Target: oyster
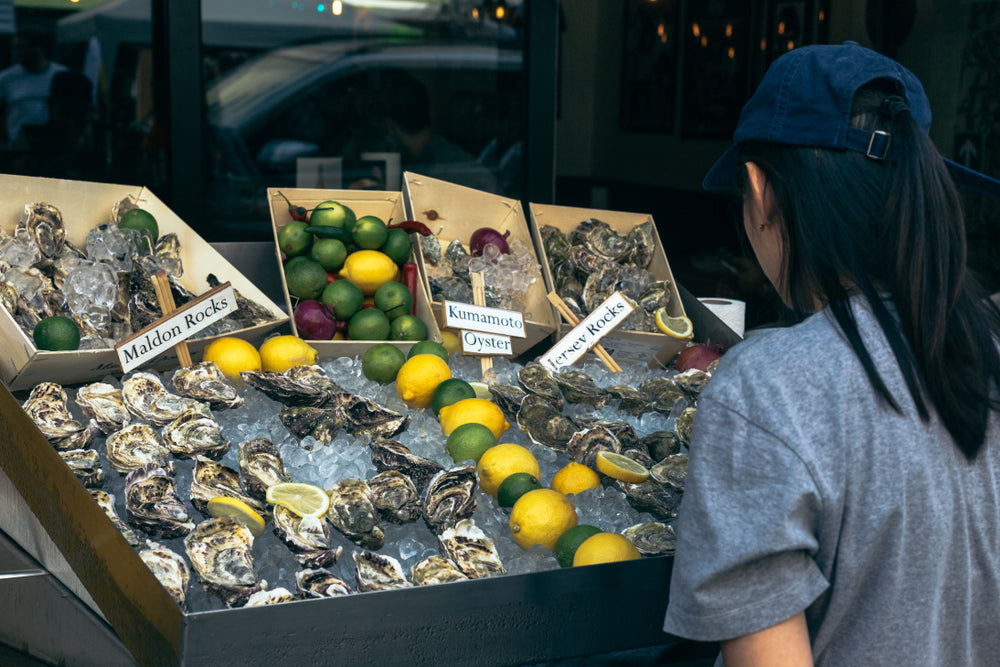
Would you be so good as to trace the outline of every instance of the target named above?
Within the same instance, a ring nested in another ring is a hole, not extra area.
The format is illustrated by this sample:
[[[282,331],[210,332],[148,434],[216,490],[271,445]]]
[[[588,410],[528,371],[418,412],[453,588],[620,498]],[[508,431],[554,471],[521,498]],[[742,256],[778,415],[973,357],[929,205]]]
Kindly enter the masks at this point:
[[[54,448],[61,450],[84,449],[89,446],[98,430],[96,423],[86,425],[73,418],[67,407],[67,394],[61,385],[53,382],[42,382],[32,389],[22,408],[27,415],[35,424]]]
[[[409,425],[410,417],[390,410],[367,398],[346,393],[339,393],[330,400],[344,417],[344,429],[354,436],[368,435],[372,438],[389,439],[404,431]]]
[[[493,398],[493,402],[500,408],[508,422],[515,423],[522,403],[527,394],[521,387],[502,384],[490,384],[488,388]]]
[[[220,370],[214,362],[209,361],[199,363],[189,367],[181,367],[172,374],[172,384],[179,395],[196,400],[207,402],[214,408],[235,408],[241,406],[245,400],[237,393],[236,388]]]
[[[439,539],[442,549],[465,575],[471,578],[481,578],[498,575],[507,574],[493,542],[471,519],[464,519],[440,534]]]
[[[209,516],[207,507],[210,500],[216,497],[223,496],[234,498],[242,501],[259,513],[265,513],[265,505],[244,493],[241,487],[239,473],[232,468],[200,455],[196,455],[190,490],[190,499],[195,508],[207,517]]]
[[[32,240],[34,241],[45,258],[52,258],[56,256],[62,251],[66,234],[60,210],[56,207],[50,204],[42,202],[36,202],[25,205],[25,218],[23,224]]]
[[[687,398],[685,391],[678,386],[672,379],[661,376],[655,376],[641,383],[638,389],[647,399],[654,410],[664,413],[669,414],[678,399]]]
[[[370,444],[372,462],[379,471],[397,470],[411,478],[418,489],[423,487],[433,476],[443,470],[443,466],[435,461],[412,453],[407,447],[396,441],[384,439],[373,439]]]
[[[648,470],[657,463],[649,454],[647,451],[640,446],[630,447],[626,447],[623,443],[621,453],[626,456],[639,463]]]
[[[98,489],[89,489],[90,495],[98,504],[115,527],[122,535],[128,544],[134,548],[142,545],[143,541],[120,517],[115,508],[115,499],[113,495]]]
[[[339,432],[344,423],[344,416],[337,410],[308,406],[286,406],[279,411],[279,418],[282,423],[294,436],[300,440],[310,436],[320,443],[326,445],[330,444]]]
[[[655,461],[659,461],[671,455],[679,452],[681,448],[681,442],[677,434],[672,431],[664,430],[660,430],[648,434],[640,439],[640,445],[647,450],[651,457]]]
[[[329,527],[323,518],[313,516],[301,517],[282,505],[276,505],[273,512],[274,532],[288,547],[301,565],[311,568],[319,568],[332,567],[338,560],[342,552],[342,547],[331,548]]]
[[[674,382],[684,391],[688,394],[692,401],[695,401],[700,393],[711,379],[711,375],[708,373],[695,368],[691,368],[673,377]]]
[[[305,569],[295,572],[296,589],[303,598],[317,598],[334,597],[350,594],[354,592],[346,582],[332,574],[329,570],[320,568],[316,569]]]
[[[606,387],[605,390],[612,398],[618,400],[618,409],[634,416],[640,416],[652,410],[651,404],[646,396],[637,389],[628,385],[619,384]]]
[[[326,373],[319,365],[301,365],[290,368],[286,372],[264,371],[243,371],[240,377],[248,384],[272,399],[289,406],[306,406],[319,407],[326,403],[331,394],[344,391]]]
[[[571,459],[596,470],[596,459],[598,452],[603,451],[621,453],[621,443],[611,430],[604,426],[596,426],[575,433],[570,439],[566,447],[567,452]]]
[[[659,521],[649,521],[630,526],[621,532],[638,549],[641,554],[652,556],[673,554],[676,549],[676,535],[672,526]]]
[[[602,409],[613,397],[605,390],[597,386],[593,379],[581,370],[575,369],[566,369],[552,374],[567,403],[583,403],[593,406],[595,410]]]
[[[679,493],[683,492],[687,473],[688,463],[688,456],[681,453],[677,453],[663,459],[650,468],[650,475],[657,481],[667,485]]]
[[[378,525],[378,512],[374,506],[371,489],[364,480],[353,478],[345,478],[336,483],[327,491],[330,501],[326,517],[334,527],[353,542],[367,549],[380,549],[384,543],[384,533]]]
[[[561,410],[564,403],[563,395],[551,371],[546,367],[537,362],[530,362],[516,372],[517,381],[524,390],[546,400],[557,410]]]
[[[401,524],[416,520],[422,515],[422,506],[419,494],[414,483],[409,477],[398,471],[389,469],[381,472],[371,478],[367,482],[372,494],[372,501],[374,506],[379,512],[381,517],[393,523]]]
[[[209,414],[209,409],[201,402],[168,392],[157,375],[147,372],[137,372],[122,382],[122,394],[127,407],[134,415],[160,426],[165,426],[188,410],[197,410],[205,414]]]
[[[227,319],[238,323],[239,328],[248,328],[269,322],[274,321],[275,317],[268,309],[243,296],[238,290],[234,289],[236,305],[236,311],[230,314]],[[209,273],[205,278],[210,288],[214,288],[223,283],[213,274]]]
[[[138,552],[138,556],[149,569],[171,597],[175,600],[182,610],[186,610],[186,596],[190,579],[190,570],[187,563],[181,555],[163,545],[147,540],[146,547]]]
[[[137,422],[128,425],[121,429],[109,435],[106,440],[106,449],[108,461],[112,468],[122,473],[129,473],[150,463],[167,469],[170,459],[170,452],[163,443],[162,438],[150,425],[142,422]]]
[[[434,532],[439,534],[447,528],[451,527],[461,520],[469,517],[475,512],[477,483],[476,466],[469,464],[455,466],[437,473],[428,483],[423,496],[423,515],[427,524]]]
[[[417,586],[440,584],[469,579],[452,561],[437,555],[432,555],[412,565],[410,569],[410,580]]]
[[[588,312],[594,311],[618,289],[622,278],[622,267],[618,264],[605,262],[589,273],[584,284],[583,297],[584,305]]]
[[[544,225],[539,228],[539,232],[546,255],[550,261],[566,259],[569,254],[571,246],[568,236],[560,229],[552,225]]]
[[[629,503],[639,511],[648,511],[658,518],[665,521],[676,517],[677,499],[665,485],[651,478],[643,482],[634,484],[619,481],[615,482],[624,492]]]
[[[79,387],[74,400],[88,419],[93,419],[100,429],[106,435],[119,430],[131,421],[131,414],[125,405],[121,389],[105,382],[96,382]]]
[[[581,417],[578,420],[582,425],[588,428],[599,426],[605,427],[613,434],[617,437],[621,445],[622,450],[642,447],[633,426],[627,422],[618,420],[586,418]]]
[[[219,597],[230,607],[243,606],[252,594],[264,589],[254,569],[252,550],[254,539],[249,529],[232,517],[211,518],[198,524],[184,540],[187,555],[195,574],[209,592]]]
[[[192,458],[198,455],[202,455],[215,459],[221,458],[229,449],[231,443],[223,438],[221,427],[213,417],[198,409],[189,409],[178,416],[163,429],[162,434],[164,444],[174,455],[184,458]]]
[[[640,268],[646,268],[651,261],[655,251],[657,233],[654,224],[650,221],[646,221],[630,229],[626,236],[630,248],[626,258],[626,261]]]
[[[413,586],[406,578],[399,561],[393,557],[366,550],[362,552],[354,551],[353,556],[356,565],[357,585],[358,590],[363,592],[394,589]]]
[[[87,488],[96,488],[102,486],[104,479],[104,473],[101,467],[98,452],[92,449],[72,449],[58,452],[60,456],[80,482]]]
[[[454,273],[466,282],[469,282],[468,252],[460,240],[454,239],[449,243],[444,252],[444,257],[447,263],[451,266]]]
[[[297,600],[296,596],[283,587],[279,587],[272,590],[260,590],[250,595],[244,606],[247,607],[261,606],[291,602]]]
[[[266,491],[269,486],[280,483],[291,482],[291,477],[286,470],[279,450],[269,439],[262,437],[257,437],[240,444],[238,458],[244,488],[249,495],[262,502],[266,501]]]
[[[543,445],[556,450],[564,450],[569,440],[579,428],[578,424],[571,418],[563,414],[550,403],[539,396],[530,393],[522,403],[517,416],[517,425],[536,444]]]
[[[654,281],[645,287],[639,295],[637,299],[638,305],[648,313],[655,313],[659,308],[668,306],[671,301],[671,294],[669,290],[669,282],[665,281]]]
[[[617,262],[625,257],[632,249],[632,245],[625,236],[617,232],[605,222],[591,218],[580,223],[570,236],[571,242],[575,245],[579,244],[606,261]]]
[[[164,538],[175,538],[190,533],[195,526],[184,503],[176,496],[175,481],[161,466],[151,463],[129,473],[125,481],[125,497],[126,517],[131,524],[150,534]]]
[[[696,415],[697,409],[694,407],[686,407],[678,416],[675,423],[676,433],[681,442],[686,444],[690,444],[693,425]]]
[[[571,247],[568,261],[575,271],[577,276],[582,280],[607,263],[605,259],[592,252],[587,248],[581,245],[575,245]]]

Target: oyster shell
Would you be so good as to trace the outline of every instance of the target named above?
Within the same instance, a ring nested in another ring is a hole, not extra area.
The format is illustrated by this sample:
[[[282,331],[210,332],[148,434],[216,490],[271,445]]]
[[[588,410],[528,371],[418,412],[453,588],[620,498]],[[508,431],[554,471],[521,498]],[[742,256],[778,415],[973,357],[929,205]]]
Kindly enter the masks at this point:
[[[530,362],[516,372],[516,377],[518,382],[523,389],[528,392],[544,399],[548,402],[557,410],[561,410],[564,403],[563,395],[551,371],[546,367],[537,362]]]
[[[650,475],[657,481],[667,485],[679,493],[683,492],[688,468],[688,458],[687,454],[677,453],[663,459],[650,468]]]
[[[338,411],[344,416],[344,429],[352,435],[357,436],[367,435],[372,438],[389,439],[404,431],[409,425],[410,417],[390,410],[367,398],[345,393],[340,393],[331,398],[331,403],[335,404]]]
[[[273,512],[274,532],[288,547],[301,565],[311,568],[325,568],[334,566],[342,553],[343,547],[331,548],[329,527],[322,517],[301,517],[285,507],[277,504]]]
[[[696,407],[686,407],[678,416],[675,423],[675,430],[678,437],[683,444],[690,444],[692,430],[697,411]]]
[[[564,450],[569,440],[579,428],[577,422],[571,418],[563,414],[550,403],[538,395],[528,394],[522,403],[517,416],[517,425],[534,443],[558,450]]]
[[[266,501],[266,491],[269,486],[280,483],[291,482],[291,477],[286,470],[279,450],[269,439],[262,437],[257,437],[240,444],[238,456],[239,466],[245,491],[251,496],[262,502]]]
[[[181,367],[172,374],[172,383],[178,394],[184,397],[206,402],[216,408],[235,408],[241,406],[245,400],[238,394],[236,388],[220,370],[214,362],[204,361],[189,367]]]
[[[157,375],[147,372],[137,372],[122,382],[122,393],[126,406],[133,414],[158,426],[165,426],[188,410],[197,410],[205,414],[209,413],[208,407],[201,402],[168,392]]]
[[[583,297],[583,304],[589,313],[597,308],[619,288],[619,284],[622,278],[622,268],[619,264],[604,262],[588,275],[584,284]]]
[[[440,584],[469,579],[452,561],[437,555],[432,555],[412,565],[410,569],[410,580],[417,586]]]
[[[597,386],[593,379],[579,369],[567,369],[553,373],[553,377],[567,402],[574,403],[583,403],[593,406],[595,410],[602,409],[613,397],[605,390]]]
[[[422,506],[419,494],[413,481],[407,476],[397,470],[385,470],[370,478],[367,482],[372,494],[373,504],[383,518],[393,523],[401,524],[416,520],[422,515]]]
[[[647,399],[654,410],[664,413],[669,414],[677,400],[687,398],[687,394],[672,379],[661,376],[655,376],[641,383],[638,389]]]
[[[104,491],[97,489],[89,489],[89,493],[112,523],[122,535],[128,544],[134,548],[141,546],[143,542],[142,538],[120,518],[115,508],[115,499],[113,495]]]
[[[645,395],[637,389],[628,385],[619,384],[606,387],[605,390],[612,398],[618,400],[618,409],[634,416],[640,416],[652,410],[651,404]]]
[[[24,210],[25,218],[23,224],[32,240],[36,243],[43,256],[47,258],[53,258],[62,251],[66,234],[60,210],[53,205],[43,202],[34,202],[26,205]]]
[[[86,425],[73,418],[67,407],[67,394],[61,385],[53,382],[42,382],[34,387],[21,408],[35,424],[54,448],[61,450],[84,449],[89,446],[98,430],[96,423]]]
[[[581,245],[605,261],[616,262],[623,259],[632,249],[632,245],[625,236],[619,233],[603,221],[593,218],[581,222],[571,234],[570,239],[574,245]]]
[[[499,384],[490,384],[488,388],[493,398],[493,402],[500,408],[509,423],[516,423],[518,413],[522,402],[528,394],[520,387],[511,385]]]
[[[428,483],[423,495],[423,515],[426,522],[433,532],[440,534],[446,529],[453,526],[458,522],[471,516],[475,510],[477,485],[476,466],[468,464],[451,467],[436,474]]]
[[[80,387],[77,391],[74,401],[88,419],[93,419],[100,429],[106,435],[119,430],[130,422],[132,416],[125,404],[121,389],[105,382],[95,382]]]
[[[254,569],[252,550],[254,539],[249,529],[233,517],[219,517],[207,520],[197,525],[184,540],[187,556],[196,575],[208,591],[221,599],[230,607],[243,606],[252,594],[264,589]]]
[[[657,234],[654,224],[650,221],[646,221],[630,229],[626,236],[630,248],[626,258],[628,262],[640,268],[646,268],[652,260],[656,246],[655,238]]]
[[[686,392],[692,401],[696,401],[698,396],[711,379],[711,374],[697,369],[693,368],[673,376],[673,381],[684,391]]]
[[[236,305],[236,311],[228,316],[227,320],[236,322],[240,328],[248,328],[269,322],[274,321],[275,317],[270,310],[242,295],[238,290],[234,289]],[[213,274],[209,273],[205,278],[210,288],[214,288],[223,283]]]
[[[229,449],[231,443],[223,438],[221,426],[210,414],[206,414],[199,409],[188,409],[163,428],[162,435],[164,444],[174,455],[184,458],[191,458],[200,455],[215,459],[221,458]]]
[[[186,507],[176,494],[175,481],[165,470],[156,464],[151,463],[129,473],[125,481],[125,497],[126,517],[130,524],[150,534],[164,538],[173,538],[188,534],[194,528],[194,524]]]
[[[92,449],[72,449],[58,452],[60,456],[80,482],[87,488],[96,488],[102,486],[104,481],[104,473],[101,467],[98,452]]]
[[[137,422],[128,425],[121,429],[109,435],[106,440],[106,449],[108,461],[112,468],[122,473],[129,473],[151,463],[164,468],[168,467],[170,459],[170,450],[166,448],[159,434],[148,424],[141,422]]]
[[[463,519],[440,534],[439,539],[442,549],[465,575],[471,578],[481,578],[506,574],[506,570],[501,561],[493,541],[470,519]]]
[[[621,445],[622,450],[642,447],[640,441],[632,425],[624,421],[609,419],[604,419],[584,418],[582,417],[577,420],[583,425],[588,428],[599,426],[605,427],[613,434],[617,437]]]
[[[364,480],[353,478],[345,478],[334,484],[327,492],[330,502],[326,517],[332,525],[354,543],[366,549],[380,549],[384,543],[384,533],[378,525],[378,513],[374,506],[371,489]]]
[[[566,446],[567,454],[574,460],[596,470],[596,459],[598,452],[605,451],[621,453],[621,443],[611,430],[604,426],[596,426],[577,432],[571,437]]]
[[[432,459],[424,458],[412,453],[409,449],[400,442],[384,439],[373,439],[370,444],[372,462],[379,471],[397,470],[411,478],[418,489],[422,488],[433,476],[443,470],[443,466]]]
[[[668,281],[654,281],[645,287],[639,295],[637,299],[638,304],[648,313],[655,313],[659,308],[668,306],[671,301],[671,295]]]
[[[240,377],[248,384],[272,399],[289,406],[307,406],[318,407],[324,405],[332,394],[343,392],[342,388],[333,381],[319,365],[302,365],[289,368],[286,372],[264,371],[243,371]]]
[[[621,532],[634,545],[641,554],[652,556],[673,554],[676,549],[676,535],[672,526],[659,521],[649,521],[630,526]]]
[[[190,491],[190,499],[195,508],[199,510],[205,517],[209,516],[207,506],[210,500],[216,497],[223,496],[234,498],[242,501],[259,513],[266,513],[264,504],[244,493],[241,487],[239,473],[234,469],[203,456],[196,454]]]
[[[302,598],[314,598],[335,597],[350,594],[354,592],[346,582],[335,576],[328,570],[322,568],[298,570],[295,574],[296,588]]]
[[[677,504],[677,499],[665,485],[649,477],[645,482],[635,484],[618,481],[615,482],[624,492],[628,501],[632,506],[640,511],[648,511],[658,518],[665,521],[672,519],[676,516]]]
[[[138,556],[149,569],[171,597],[175,600],[182,610],[186,610],[186,596],[190,580],[190,569],[182,556],[165,546],[150,540],[146,540],[146,547],[138,552]]]
[[[337,410],[308,406],[286,406],[279,411],[279,418],[282,423],[294,436],[300,440],[311,436],[319,443],[327,445],[332,442],[341,429],[344,423],[344,416]]]
[[[296,596],[283,587],[279,587],[272,590],[260,590],[250,595],[244,606],[246,607],[261,606],[291,602],[297,600]]]
[[[552,225],[544,225],[539,228],[539,232],[546,255],[550,261],[565,259],[569,256],[571,245],[568,235],[558,228]]]
[[[568,261],[575,271],[577,276],[582,280],[607,263],[605,259],[594,253],[584,246],[580,245],[575,245],[571,247]]]
[[[396,589],[414,585],[408,581],[398,560],[390,556],[376,553],[366,550],[362,552],[355,551],[352,555],[355,561],[357,580],[357,589],[362,592]]]
[[[659,461],[671,455],[679,452],[681,448],[681,442],[677,434],[672,431],[664,430],[660,430],[648,434],[640,439],[640,445],[647,450],[651,457],[655,461]]]

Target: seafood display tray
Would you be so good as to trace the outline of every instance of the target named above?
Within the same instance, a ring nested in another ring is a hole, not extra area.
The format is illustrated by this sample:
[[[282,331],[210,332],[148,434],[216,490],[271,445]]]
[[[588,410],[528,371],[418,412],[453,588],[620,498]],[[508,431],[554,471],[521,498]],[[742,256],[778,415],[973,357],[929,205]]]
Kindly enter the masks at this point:
[[[656,231],[655,221],[647,214],[530,203],[531,232],[539,254],[542,271],[548,291],[555,290],[554,280],[540,232],[541,226],[550,225],[569,235],[582,221],[592,218],[605,222],[615,231],[624,235],[640,224],[650,223]],[[665,366],[675,355],[687,345],[688,341],[676,339],[659,332],[629,331],[619,327],[602,339],[602,345],[617,361],[649,361],[651,367]],[[669,281],[668,290],[671,297],[666,309],[672,318],[687,315],[678,285],[673,275],[658,233],[653,233],[654,250],[651,261],[646,268],[658,280]],[[573,326],[559,318],[557,338],[564,336]]]
[[[67,563],[72,572],[139,664],[155,665],[268,663],[362,665],[508,665],[611,652],[666,643],[668,637],[661,632],[672,564],[671,556],[649,557],[633,561],[499,577],[266,606],[184,614],[38,430],[6,387],[0,389],[0,467]]]
[[[502,234],[509,231],[508,243],[520,239],[538,258],[537,249],[519,201],[406,171],[403,186],[407,216],[411,219],[424,223],[436,234],[443,250],[456,238],[467,247],[472,233],[480,227],[491,227]],[[531,284],[524,297],[525,338],[511,338],[514,357],[520,355],[556,332],[558,319],[554,308],[547,299],[547,291],[544,277]],[[417,262],[427,293],[431,294],[425,259],[421,252],[416,252]],[[432,306],[440,326],[444,325],[443,302],[433,301]],[[544,272],[543,260],[539,258],[539,264]]]
[[[374,215],[389,223],[406,220],[402,193],[385,191],[309,189],[283,188],[268,188],[267,195],[270,208],[278,265],[282,267],[285,257],[278,245],[278,234],[281,228],[292,221],[288,201],[310,210],[326,200],[337,201],[351,208],[357,216]],[[428,340],[442,342],[440,331],[431,309],[429,293],[425,279],[420,278],[421,266],[417,261],[418,270],[417,289],[414,312],[428,327]],[[310,344],[318,351],[320,358],[362,355],[372,345],[379,341],[333,341],[309,340]],[[281,287],[289,313],[293,313],[298,300],[289,294],[283,270],[280,274]],[[407,353],[415,341],[387,341]],[[419,256],[415,234],[410,234],[414,241],[414,255]],[[290,323],[294,334],[299,335],[293,317]]]
[[[34,177],[0,175],[0,226],[10,234],[17,225],[28,203],[45,202],[58,208],[62,214],[67,240],[80,248],[85,247],[86,236],[96,225],[110,222],[112,207],[115,202],[131,196],[156,218],[161,234],[173,233],[177,235],[184,272],[178,283],[197,296],[211,289],[206,276],[213,274],[222,282],[230,282],[236,291],[269,311],[275,317],[272,321],[226,334],[254,341],[263,339],[265,335],[288,321],[288,315],[149,190],[141,186],[97,183]],[[113,349],[84,350],[52,352],[38,349],[5,308],[0,308],[0,375],[9,388],[15,391],[32,387],[45,380],[69,384],[101,379],[110,374],[120,373],[119,359]],[[188,345],[193,361],[199,361],[202,349],[217,336],[189,339]],[[180,364],[172,349],[158,358],[152,365],[157,369],[176,367]]]

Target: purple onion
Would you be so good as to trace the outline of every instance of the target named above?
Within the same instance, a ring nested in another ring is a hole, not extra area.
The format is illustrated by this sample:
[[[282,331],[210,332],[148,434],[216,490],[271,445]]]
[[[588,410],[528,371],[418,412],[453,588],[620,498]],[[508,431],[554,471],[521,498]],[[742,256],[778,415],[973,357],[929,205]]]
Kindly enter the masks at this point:
[[[308,340],[331,340],[336,331],[336,320],[323,304],[316,300],[303,300],[296,306],[294,316],[295,325],[298,332],[301,337]]]
[[[474,256],[481,256],[486,245],[493,244],[497,246],[502,254],[509,254],[509,249],[506,239],[510,234],[509,230],[502,234],[493,228],[487,227],[483,227],[474,231],[470,240],[470,253]]]

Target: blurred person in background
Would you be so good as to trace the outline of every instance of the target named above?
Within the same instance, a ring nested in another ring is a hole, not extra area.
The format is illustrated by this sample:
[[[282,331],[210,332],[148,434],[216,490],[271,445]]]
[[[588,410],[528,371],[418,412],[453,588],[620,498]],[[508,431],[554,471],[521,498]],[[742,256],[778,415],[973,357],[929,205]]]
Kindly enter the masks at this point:
[[[4,110],[6,137],[6,146],[11,149],[17,140],[23,125],[43,125],[50,120],[49,97],[53,78],[59,72],[68,69],[64,65],[51,61],[50,56],[55,41],[50,33],[38,27],[28,26],[18,31],[14,41],[16,63],[0,72],[0,105]]]

